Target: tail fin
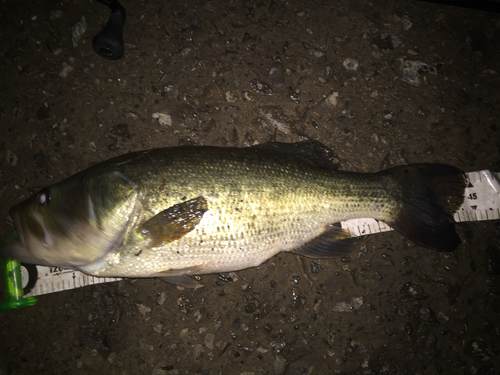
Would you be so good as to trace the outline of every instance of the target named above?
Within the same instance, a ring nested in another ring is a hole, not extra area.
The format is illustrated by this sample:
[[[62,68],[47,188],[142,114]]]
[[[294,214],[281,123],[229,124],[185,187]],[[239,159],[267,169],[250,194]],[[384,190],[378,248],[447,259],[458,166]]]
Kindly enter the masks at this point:
[[[397,231],[418,245],[438,251],[453,251],[461,242],[459,237],[455,230],[452,215],[463,203],[466,184],[464,172],[457,168],[451,166],[439,164],[415,164],[388,169],[378,173],[388,176],[400,186],[402,205],[398,214],[394,220],[388,223]]]

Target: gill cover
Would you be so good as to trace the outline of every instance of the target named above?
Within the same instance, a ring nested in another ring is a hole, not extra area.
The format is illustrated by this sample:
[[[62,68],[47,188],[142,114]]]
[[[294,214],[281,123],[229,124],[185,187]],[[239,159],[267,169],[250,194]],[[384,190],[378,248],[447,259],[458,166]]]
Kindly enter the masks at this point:
[[[139,190],[134,183],[125,177],[122,173],[113,171],[100,173],[90,172],[80,173],[54,185],[45,188],[29,199],[11,208],[10,213],[19,236],[18,240],[0,247],[0,255],[18,259],[26,263],[59,266],[78,267],[95,261],[120,245],[133,215],[138,206],[137,201]]]

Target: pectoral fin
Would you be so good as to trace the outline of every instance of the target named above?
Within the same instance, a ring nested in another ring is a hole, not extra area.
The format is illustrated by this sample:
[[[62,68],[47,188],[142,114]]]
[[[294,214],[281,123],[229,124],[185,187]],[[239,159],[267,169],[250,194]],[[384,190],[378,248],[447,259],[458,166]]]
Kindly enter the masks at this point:
[[[151,240],[150,245],[152,247],[162,246],[179,239],[194,229],[200,222],[204,214],[208,209],[207,200],[201,196],[194,199],[177,204],[161,212],[142,224],[141,231],[145,236]]]

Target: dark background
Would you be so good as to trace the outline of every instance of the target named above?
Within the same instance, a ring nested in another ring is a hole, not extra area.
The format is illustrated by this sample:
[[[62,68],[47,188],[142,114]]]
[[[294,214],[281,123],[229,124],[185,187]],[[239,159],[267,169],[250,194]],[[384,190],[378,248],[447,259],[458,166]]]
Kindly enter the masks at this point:
[[[5,0],[0,5],[0,235],[6,239],[12,231],[7,220],[8,208],[43,186],[58,181],[94,163],[127,152],[157,147],[183,145],[245,146],[274,140],[288,142],[314,138],[335,149],[345,170],[368,172],[406,163],[443,162],[471,171],[485,169],[499,171],[499,59],[500,19],[498,13],[413,1],[122,1],[128,13],[124,32],[125,57],[115,61],[105,60],[92,51],[92,39],[108,20],[109,9],[100,3],[84,0],[32,2]],[[500,372],[499,222],[457,224],[463,243],[453,254],[437,253],[417,247],[394,232],[370,236],[358,242],[349,258],[317,261],[283,253],[260,267],[239,272],[233,281],[214,275],[203,276],[201,290],[181,290],[157,280],[129,280],[42,296],[34,307],[0,313],[0,374],[294,374],[494,374]],[[72,41],[72,29],[79,22],[87,28],[79,40]],[[163,125],[153,116],[156,112],[171,120]]]

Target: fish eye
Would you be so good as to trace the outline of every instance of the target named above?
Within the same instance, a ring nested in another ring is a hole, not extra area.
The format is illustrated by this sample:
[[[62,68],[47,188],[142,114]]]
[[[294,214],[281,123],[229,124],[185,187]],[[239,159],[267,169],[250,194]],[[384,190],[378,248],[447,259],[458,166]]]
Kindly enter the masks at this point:
[[[38,193],[37,198],[38,203],[45,206],[46,205],[48,204],[51,199],[51,196],[49,191],[47,190],[49,189],[44,189]]]

